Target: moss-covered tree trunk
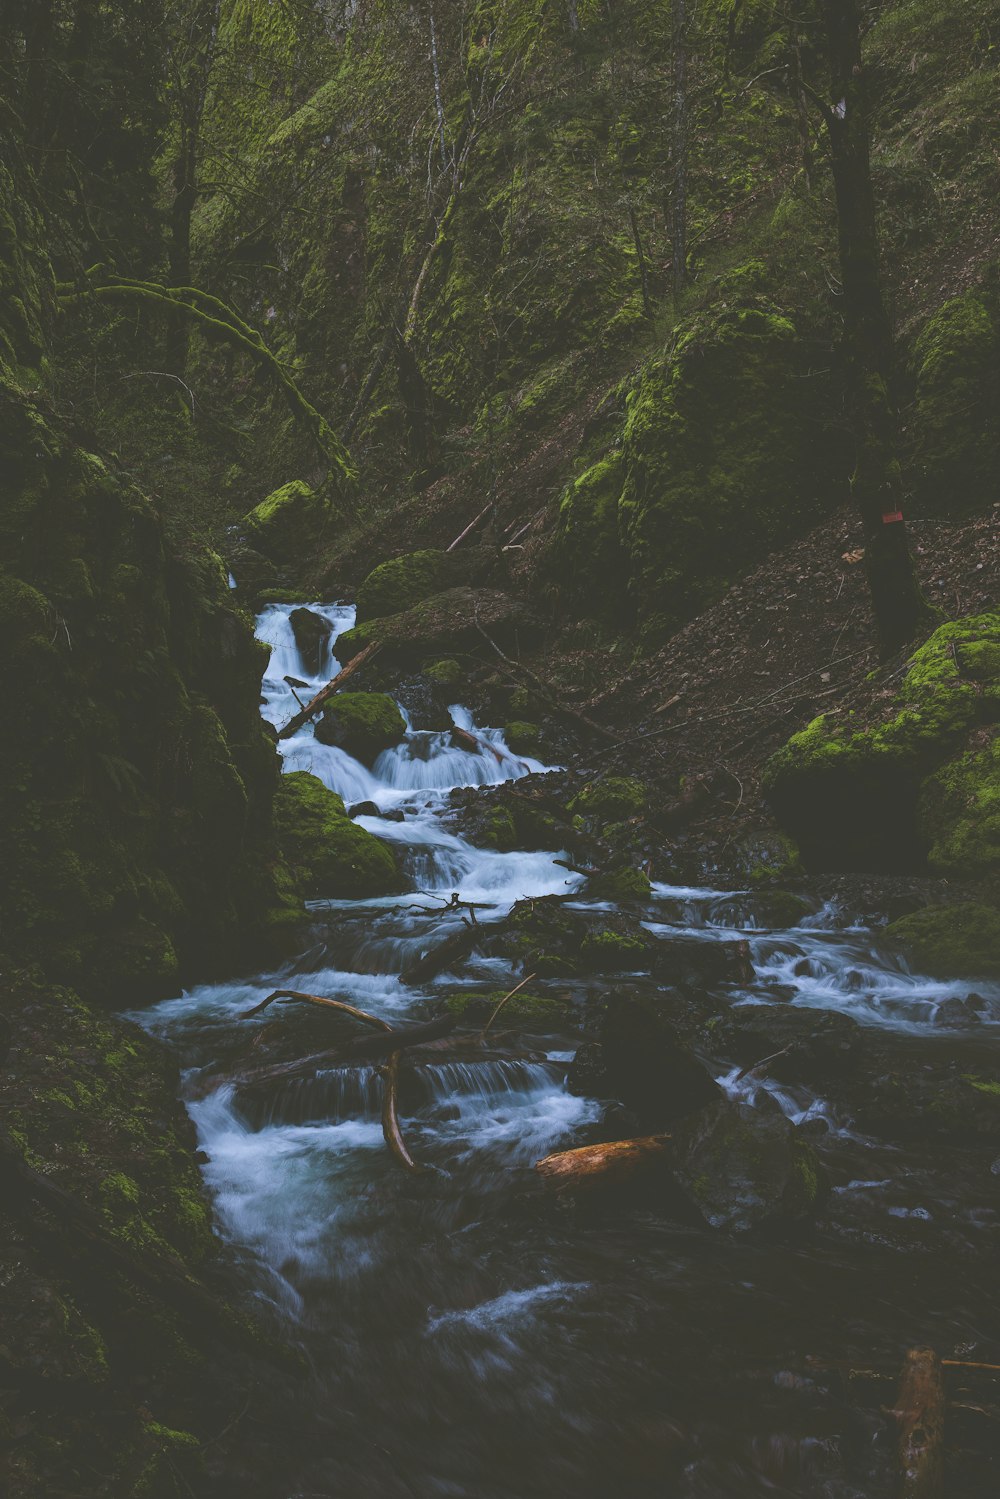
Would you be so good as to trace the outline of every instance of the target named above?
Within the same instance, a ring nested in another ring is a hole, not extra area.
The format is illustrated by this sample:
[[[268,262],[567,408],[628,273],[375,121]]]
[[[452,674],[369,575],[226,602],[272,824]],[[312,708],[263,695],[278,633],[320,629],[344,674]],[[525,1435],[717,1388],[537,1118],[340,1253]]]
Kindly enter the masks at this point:
[[[191,235],[192,221],[197,199],[198,143],[217,42],[221,0],[193,0],[192,4],[182,4],[173,20],[173,34],[170,54],[173,90],[176,99],[175,146],[170,167],[172,197],[170,210],[169,267],[173,286],[188,286],[192,283]],[[182,376],[188,360],[190,317],[178,308],[169,315],[167,341],[167,368]]]
[[[879,264],[877,224],[870,161],[869,105],[861,45],[861,9],[858,0],[823,0],[822,8],[829,65],[829,103],[820,100],[829,139],[836,199],[843,300],[844,348],[849,386],[849,414],[857,447],[852,490],[860,512],[865,537],[866,567],[882,656],[889,656],[913,639],[929,613],[915,580],[902,506],[902,480],[897,448],[897,422],[889,387],[893,355],[892,334],[883,296]]]

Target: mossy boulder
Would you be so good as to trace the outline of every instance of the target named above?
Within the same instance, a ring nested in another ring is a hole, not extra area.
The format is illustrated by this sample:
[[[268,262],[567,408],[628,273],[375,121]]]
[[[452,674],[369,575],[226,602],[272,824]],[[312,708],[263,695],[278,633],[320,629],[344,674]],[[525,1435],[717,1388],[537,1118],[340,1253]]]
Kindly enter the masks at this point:
[[[527,721],[515,720],[504,727],[504,740],[515,755],[538,757],[542,748],[542,732],[538,725]]]
[[[272,492],[246,516],[243,525],[250,546],[273,563],[284,565],[305,561],[326,536],[335,517],[335,510],[329,497],[322,489],[315,489],[303,480],[295,480]]]
[[[818,1158],[810,1146],[798,1138],[788,1119],[776,1108],[757,1108],[723,1099],[673,1126],[669,1150],[669,1164],[673,1178],[710,1227],[742,1232],[770,1220],[795,1220],[813,1215],[827,1186]]]
[[[560,593],[561,602],[571,611],[618,626],[628,620],[630,611],[628,559],[619,536],[619,506],[626,475],[624,458],[620,451],[611,452],[589,467],[566,488],[560,500],[558,526],[547,556],[548,568]]]
[[[529,988],[521,991],[506,1002],[498,1018],[497,1027],[502,1028],[503,1024],[515,1021],[522,1022],[556,1023],[565,1021],[572,1013],[572,1001],[567,995],[533,991]],[[476,1022],[488,1020],[509,990],[500,989],[487,992],[462,992],[449,995],[445,1003],[448,1010]]]
[[[465,673],[459,663],[453,659],[446,659],[434,661],[424,667],[423,674],[432,682],[441,687],[452,688],[459,686],[465,680]]]
[[[800,844],[806,863],[813,867],[910,870],[930,853],[934,869],[971,878],[988,876],[1000,862],[997,768],[992,742],[981,749],[965,750],[974,734],[992,738],[1000,676],[1000,614],[987,613],[941,626],[912,657],[898,691],[876,696],[865,715],[817,718],[768,761],[763,778],[764,790],[781,823]]]
[[[321,665],[328,656],[327,643],[333,630],[332,622],[315,610],[300,605],[291,611],[289,621],[304,669],[311,676],[318,676]]]
[[[427,549],[385,561],[368,574],[358,590],[356,622],[360,623],[400,613],[436,593],[443,592],[454,580],[454,568],[451,555],[443,551]]]
[[[935,873],[957,880],[986,882],[1000,887],[1000,734],[994,728],[988,743],[982,748],[955,757],[923,782],[917,805],[918,828],[928,845],[928,865]]]
[[[593,899],[618,903],[649,901],[652,893],[650,879],[644,871],[633,867],[623,867],[593,876],[588,880],[587,893]]]
[[[331,699],[316,725],[315,736],[322,743],[340,748],[366,765],[372,765],[382,751],[400,742],[405,734],[405,721],[395,701],[384,693],[345,692],[338,694]]]
[[[342,799],[309,772],[294,772],[283,776],[274,804],[280,844],[305,899],[371,898],[399,890],[402,883],[390,848],[347,817]]]
[[[960,978],[980,979],[1000,977],[1000,912],[994,907],[972,901],[947,906],[927,907],[900,918],[886,928],[886,939],[901,950],[916,970],[941,979]]]
[[[648,801],[646,789],[642,783],[632,778],[620,777],[609,777],[602,780],[591,782],[568,804],[569,812],[584,819],[598,830],[602,824],[613,824],[642,816],[646,809]]]
[[[618,533],[628,558],[632,595],[640,619],[657,615],[674,626],[713,603],[757,559],[814,521],[833,497],[831,451],[827,437],[830,388],[825,378],[802,378],[811,370],[812,354],[791,313],[751,288],[766,281],[763,265],[719,288],[719,304],[696,315],[679,330],[669,353],[648,363],[628,394],[621,444],[625,475],[618,510]]]
[[[681,1040],[669,1020],[670,1000],[659,996],[643,996],[624,990],[609,992],[591,1011],[589,1025],[592,1037],[575,1057],[567,1082],[571,1092],[618,1100],[636,1116],[641,1129],[656,1131],[722,1098],[721,1091],[705,1066]]]
[[[995,501],[1000,460],[1000,426],[995,415],[1000,407],[1000,329],[996,296],[981,288],[949,299],[927,322],[915,343],[911,364],[915,385],[914,402],[908,424],[911,462],[917,501],[922,509],[933,514],[963,514],[986,507]]]

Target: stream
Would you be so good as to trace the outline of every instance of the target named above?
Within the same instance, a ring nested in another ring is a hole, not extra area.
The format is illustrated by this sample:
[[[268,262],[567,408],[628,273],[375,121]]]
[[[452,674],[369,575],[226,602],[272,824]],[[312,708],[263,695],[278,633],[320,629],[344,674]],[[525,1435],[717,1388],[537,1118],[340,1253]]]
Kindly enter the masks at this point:
[[[133,1016],[178,1053],[220,1230],[288,1339],[304,1347],[311,1371],[296,1423],[267,1434],[281,1458],[282,1479],[247,1477],[245,1494],[390,1499],[530,1499],[544,1495],[649,1499],[754,1499],[754,1495],[874,1499],[894,1493],[893,1378],[906,1349],[929,1342],[945,1357],[998,1360],[999,1147],[873,1136],[857,1125],[847,1101],[819,1088],[743,1076],[734,1058],[719,1064],[718,1080],[732,1096],[781,1108],[819,1150],[831,1187],[817,1226],[726,1235],[640,1207],[580,1208],[547,1194],[531,1168],[544,1154],[600,1138],[603,1102],[569,1093],[564,1081],[581,1033],[569,1022],[504,1025],[476,1055],[429,1047],[410,1055],[400,1109],[409,1149],[434,1171],[408,1176],[386,1151],[380,1120],[382,1082],[375,1066],[334,1067],[313,1082],[276,1087],[264,1107],[248,1113],[228,1076],[245,1066],[255,1030],[280,1025],[293,1057],[332,1046],[330,1015],[305,1005],[277,1005],[251,1021],[240,1017],[278,986],[344,999],[394,1024],[429,1018],[450,995],[506,993],[523,976],[513,962],[474,956],[420,989],[399,980],[405,964],[458,928],[462,914],[437,910],[457,891],[485,924],[502,919],[516,900],[556,893],[583,901],[583,879],[555,863],[561,851],[502,853],[475,847],[447,824],[449,791],[543,772],[457,703],[452,716],[485,744],[480,755],[451,746],[448,734],[412,731],[368,768],[302,730],[281,745],[286,770],[310,770],[351,805],[370,801],[379,811],[359,821],[397,850],[412,890],[379,900],[314,902],[308,948],[277,971],[197,987]],[[900,1077],[944,1063],[959,1075],[1000,1058],[1000,987],[914,976],[850,910],[817,900],[814,916],[783,932],[765,929],[749,893],[658,884],[641,918],[656,942],[747,940],[754,978],[719,990],[719,1010],[760,1001],[848,1014],[893,1055]],[[333,624],[329,657],[307,673],[288,624],[292,606],[273,605],[258,617],[258,636],[273,648],[263,685],[263,716],[281,725],[298,707],[286,676],[304,679],[308,697],[334,673],[336,637],[355,622],[352,606],[311,606]],[[989,1404],[997,1387],[976,1384],[948,1425],[955,1499],[995,1494],[1000,1451]],[[871,1379],[848,1379],[846,1363],[874,1371]]]

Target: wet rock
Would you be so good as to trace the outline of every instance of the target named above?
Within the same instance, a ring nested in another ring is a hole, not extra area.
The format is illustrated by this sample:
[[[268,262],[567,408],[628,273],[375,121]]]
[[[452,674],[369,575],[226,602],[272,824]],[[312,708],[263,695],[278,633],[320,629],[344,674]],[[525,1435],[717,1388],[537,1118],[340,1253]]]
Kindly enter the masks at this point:
[[[667,1017],[669,1006],[660,996],[645,996],[620,991],[605,998],[590,1021],[594,1036],[577,1054],[568,1074],[567,1085],[572,1093],[616,1099],[635,1115],[642,1129],[656,1132],[679,1118],[721,1098],[721,1091],[704,1065],[682,1041]]]
[[[703,989],[751,982],[754,976],[749,946],[745,940],[721,941],[704,940],[681,933],[657,939],[653,964],[653,973],[662,982]]]
[[[754,1107],[721,1099],[672,1127],[669,1160],[674,1180],[704,1220],[712,1228],[742,1231],[771,1220],[791,1220],[811,1215],[821,1195],[824,1178],[813,1150],[797,1137],[794,1128],[779,1110]]]
[[[318,675],[325,656],[326,646],[333,629],[332,622],[309,608],[299,607],[290,612],[289,621],[300,656],[307,671],[313,677]]]
[[[983,903],[964,902],[952,905],[927,907],[891,923],[886,930],[886,938],[902,952],[917,971],[941,978],[967,977],[986,978],[1000,976],[1000,911]]]
[[[470,586],[483,582],[502,565],[496,548],[472,545],[450,553],[443,550],[427,549],[392,558],[379,564],[366,577],[358,590],[357,617],[359,624],[400,614],[426,600],[457,586]]]
[[[494,956],[503,956],[519,961],[527,971],[547,977],[569,977],[602,972],[649,971],[657,946],[635,917],[623,912],[567,909],[565,901],[554,896],[516,903],[505,925],[486,937],[483,950]]]
[[[376,817],[380,815],[378,805],[372,801],[362,801],[351,806],[348,810],[348,814],[352,819],[361,816]]]
[[[767,1076],[786,1083],[820,1083],[851,1073],[858,1064],[864,1040],[863,1027],[844,1013],[766,1004],[736,1007],[712,1029],[712,1046],[741,1064],[753,1064],[790,1048],[784,1056],[777,1056],[767,1069]]]
[[[868,1035],[861,1065],[839,1099],[860,1132],[894,1141],[945,1141],[951,1144],[999,1143],[1000,1139],[1000,1071],[986,1066],[980,1049],[973,1041],[944,1059],[940,1037],[884,1037]]]
[[[244,518],[243,527],[251,547],[278,565],[298,563],[315,547],[336,513],[330,492],[322,488],[314,489],[305,481],[295,480],[272,492]]]
[[[398,743],[404,738],[406,730],[405,722],[395,701],[385,693],[345,692],[337,695],[329,702],[316,726],[315,737],[319,742],[339,748],[370,767],[382,751]]]

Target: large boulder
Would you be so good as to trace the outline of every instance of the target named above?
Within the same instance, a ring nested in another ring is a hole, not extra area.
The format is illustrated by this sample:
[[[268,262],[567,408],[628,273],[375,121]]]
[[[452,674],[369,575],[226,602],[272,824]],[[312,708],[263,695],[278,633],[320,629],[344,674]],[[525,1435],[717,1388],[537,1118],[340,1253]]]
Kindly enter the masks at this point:
[[[243,525],[250,547],[273,563],[280,565],[299,562],[308,556],[328,533],[336,513],[328,494],[321,489],[313,489],[306,481],[296,480],[284,485],[270,494],[246,516]]]
[[[886,930],[886,938],[899,947],[916,971],[943,978],[1000,978],[1000,910],[975,902],[963,902],[953,905],[927,907],[904,916],[890,924]]]
[[[1000,751],[995,744],[1000,707],[1000,613],[987,613],[941,626],[913,656],[899,689],[891,695],[877,689],[866,712],[815,719],[768,762],[763,777],[764,790],[780,821],[798,842],[806,865],[816,868],[913,871],[926,858],[932,871],[968,879],[994,879],[1000,874]]]
[[[681,1041],[666,1015],[670,1004],[660,996],[646,996],[622,991],[612,993],[602,1002],[592,1020],[594,1038],[580,1049],[571,1067],[567,1083],[572,1092],[620,1101],[637,1119],[642,1130],[659,1131],[688,1114],[719,1101],[724,1096],[707,1069]]]
[[[813,1149],[797,1137],[793,1126],[776,1106],[758,1108],[722,1098],[672,1127],[669,1157],[672,1177],[709,1227],[743,1231],[770,1220],[794,1220],[812,1215],[826,1185]]]
[[[359,624],[402,613],[418,603],[457,586],[469,586],[484,581],[498,566],[498,553],[493,547],[466,547],[453,552],[431,549],[422,550],[386,560],[369,573],[357,592],[357,620]]]
[[[314,610],[301,606],[290,612],[289,621],[304,669],[311,676],[318,675],[326,653],[326,646],[333,629],[332,622]]]
[[[402,883],[390,848],[347,817],[342,799],[309,772],[294,772],[283,776],[275,799],[275,813],[281,849],[305,899],[368,898],[400,890]]]
[[[329,702],[315,728],[316,738],[322,743],[340,748],[370,767],[382,751],[400,742],[404,737],[406,724],[396,702],[386,694],[373,692],[349,692],[336,695]]]

